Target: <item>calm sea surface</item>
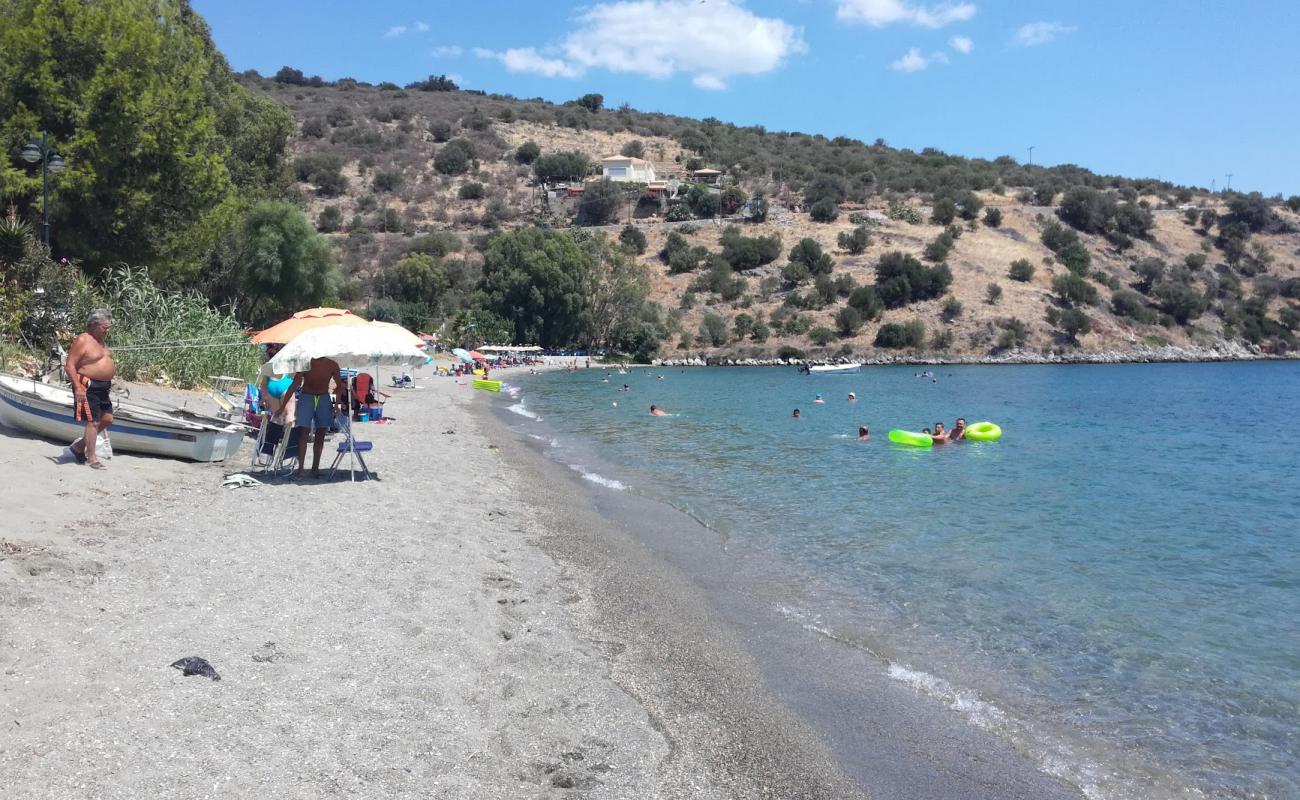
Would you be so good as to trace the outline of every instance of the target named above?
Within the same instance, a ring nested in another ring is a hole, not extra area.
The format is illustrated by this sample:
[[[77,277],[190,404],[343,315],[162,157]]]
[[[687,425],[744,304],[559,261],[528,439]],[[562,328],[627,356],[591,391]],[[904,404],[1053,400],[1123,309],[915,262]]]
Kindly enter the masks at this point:
[[[809,377],[791,369],[633,369],[628,376],[596,370],[524,378],[513,411],[540,416],[554,456],[609,487],[667,501],[704,521],[728,548],[765,554],[780,567],[770,596],[791,623],[877,654],[889,675],[946,704],[970,722],[1012,739],[1043,765],[1096,797],[1138,797],[1198,791],[1213,797],[1300,798],[1300,363],[1269,364],[866,368],[860,375]],[[954,444],[925,451],[889,443],[891,426],[915,430],[959,417],[999,422],[1005,432],[1002,442]],[[861,424],[870,425],[871,441],[856,441]],[[672,414],[652,419],[651,402]],[[915,373],[932,370],[938,383]]]

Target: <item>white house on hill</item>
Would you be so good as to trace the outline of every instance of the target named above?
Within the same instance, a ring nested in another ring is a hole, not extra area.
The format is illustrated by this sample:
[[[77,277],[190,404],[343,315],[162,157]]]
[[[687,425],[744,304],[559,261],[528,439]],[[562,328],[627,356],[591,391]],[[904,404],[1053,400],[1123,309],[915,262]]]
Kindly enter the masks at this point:
[[[603,177],[615,182],[635,182],[648,183],[656,180],[655,172],[652,164],[648,161],[640,158],[621,156],[612,156],[601,159]]]

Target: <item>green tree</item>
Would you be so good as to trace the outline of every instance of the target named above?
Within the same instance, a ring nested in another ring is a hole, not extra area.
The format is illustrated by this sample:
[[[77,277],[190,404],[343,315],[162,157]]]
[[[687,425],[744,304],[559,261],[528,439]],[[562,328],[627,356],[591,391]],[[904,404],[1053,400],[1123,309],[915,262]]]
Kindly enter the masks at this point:
[[[265,322],[303,308],[319,306],[334,295],[341,281],[328,241],[314,230],[298,207],[282,201],[264,201],[254,206],[246,216],[236,242],[236,293],[228,298],[239,310],[242,317],[251,321]]]
[[[620,155],[626,157],[644,159],[645,155],[644,143],[640,140],[631,140],[623,145],[620,149]]]
[[[212,42],[206,23],[181,0],[111,0],[90,4],[66,0],[6,0],[0,7],[0,138],[7,153],[30,140],[37,131],[49,131],[52,147],[64,157],[67,169],[52,182],[51,219],[55,251],[97,265],[119,262],[150,264],[152,277],[184,282],[195,278],[219,241],[237,226],[241,204],[278,192],[285,182],[284,154],[295,127],[293,117],[280,105],[241,86]],[[41,173],[10,157],[0,159],[0,194],[26,218],[36,217],[41,200]]]
[[[717,347],[725,345],[729,340],[726,322],[722,317],[714,313],[710,312],[704,315],[699,326],[699,340],[705,345]]]
[[[824,347],[835,339],[835,332],[826,326],[816,326],[808,332],[809,339],[816,345],[820,347]]]
[[[944,225],[945,226],[951,224],[957,216],[957,205],[950,199],[945,197],[936,200],[933,206],[930,220],[932,224]]]
[[[337,232],[342,226],[342,214],[338,206],[331,205],[323,208],[321,212],[318,216],[317,225],[317,229],[323,233],[330,233]]]
[[[880,299],[873,286],[864,286],[853,289],[848,299],[848,305],[856,309],[861,314],[863,321],[871,321],[879,318],[885,310],[884,304]]]
[[[1092,322],[1088,315],[1080,309],[1074,308],[1059,310],[1050,306],[1047,311],[1047,321],[1056,327],[1067,336],[1070,341],[1077,343],[1079,336],[1088,334],[1092,329]]]
[[[451,321],[448,330],[448,340],[453,343],[468,349],[490,344],[505,344],[518,343],[514,338],[515,327],[510,321],[482,308],[467,308],[460,310]]]
[[[434,167],[438,173],[446,175],[460,175],[466,173],[472,167],[475,157],[475,150],[473,145],[469,140],[462,138],[457,138],[451,140],[437,150],[434,160]]]
[[[720,212],[725,216],[731,216],[736,214],[745,204],[748,200],[748,195],[741,189],[735,186],[731,186],[724,189],[720,195]]]
[[[1098,301],[1098,293],[1096,287],[1084,277],[1070,273],[1056,275],[1052,282],[1052,289],[1065,303],[1095,305]]]
[[[770,326],[760,320],[755,322],[749,338],[758,343],[763,343],[770,337],[771,333]],[[1296,312],[1298,317],[1300,317],[1300,312]],[[1292,326],[1293,331],[1297,326]]]
[[[599,112],[603,107],[604,100],[603,95],[596,93],[589,93],[582,96],[575,101],[577,105],[581,106],[593,113]]]
[[[823,198],[812,205],[810,209],[810,217],[813,221],[821,223],[829,223],[838,218],[839,212],[838,206],[834,201],[829,198]]]
[[[751,270],[777,260],[781,251],[781,240],[778,234],[762,237],[745,237],[738,226],[732,225],[725,228],[721,241],[723,246],[722,257],[737,271]]]
[[[834,267],[834,260],[824,252],[820,244],[812,238],[803,238],[791,250],[788,256],[788,260],[793,263],[802,264],[811,275],[829,275]]]
[[[591,162],[585,154],[574,151],[565,151],[542,156],[536,159],[533,164],[535,174],[540,181],[546,182],[577,181],[586,177],[591,170]]]
[[[559,347],[574,344],[585,335],[589,322],[589,303],[595,259],[591,251],[583,248],[568,233],[534,228],[523,228],[515,231],[495,233],[489,237],[483,249],[483,273],[482,284],[487,309],[511,322],[514,327],[514,341],[536,343],[544,347]]]
[[[644,254],[647,248],[647,240],[645,235],[640,229],[630,224],[624,227],[620,233],[619,238],[620,243],[630,252],[639,255]]]
[[[994,282],[988,284],[986,291],[986,302],[990,305],[996,305],[1001,301],[1003,294],[1003,290],[999,284]]]
[[[742,311],[734,317],[732,321],[734,334],[737,339],[743,339],[749,337],[753,330],[755,323],[755,318],[751,315]]]
[[[419,304],[429,309],[436,308],[443,294],[448,287],[448,278],[443,264],[432,256],[422,253],[414,252],[406,255],[384,273],[382,282],[384,290],[388,295],[402,301]]]
[[[1002,350],[1019,349],[1027,343],[1029,332],[1025,323],[1017,318],[1012,317],[998,322],[998,324],[1002,331],[997,342],[997,347]]]
[[[1148,308],[1140,294],[1132,290],[1122,289],[1113,293],[1111,299],[1112,310],[1115,315],[1129,318],[1140,323],[1149,324],[1155,321],[1155,312]]]
[[[625,253],[621,247],[600,236],[587,243],[586,249],[595,256],[589,295],[589,330],[579,343],[594,347],[613,346],[628,352],[648,353],[657,350],[659,341],[668,334],[662,329],[658,306],[648,310],[647,298],[650,288],[649,270]]]
[[[927,268],[913,257],[898,251],[884,254],[876,264],[876,280],[875,291],[887,308],[898,308],[913,302],[940,297],[946,292],[952,281],[952,273],[944,263]]]
[[[983,208],[983,203],[974,192],[967,191],[962,195],[957,204],[959,216],[964,220],[969,221],[978,220],[979,211]]]
[[[1022,258],[1011,262],[1008,275],[1011,279],[1020,282],[1029,282],[1033,277],[1035,273],[1035,268],[1031,262],[1027,259]]]
[[[619,211],[625,200],[624,191],[619,184],[606,178],[588,183],[578,203],[575,221],[578,225],[593,226],[603,225],[613,222],[617,219]]]
[[[413,90],[431,92],[447,92],[456,91],[460,88],[453,80],[444,75],[430,75],[426,79],[407,84],[405,88],[409,90]]]
[[[534,140],[528,140],[518,147],[515,154],[515,159],[518,163],[527,165],[533,163],[540,157],[541,153],[539,145]]]
[[[990,206],[985,210],[984,223],[987,227],[994,228],[999,228],[1003,220],[1003,213],[999,208]]]
[[[920,320],[913,320],[906,323],[885,323],[879,327],[874,343],[876,347],[895,349],[908,348],[919,348],[924,345],[925,337],[925,326]]]
[[[761,196],[757,196],[750,202],[749,209],[749,221],[756,223],[765,222],[769,214],[770,204],[766,197]]]
[[[835,314],[835,324],[840,335],[846,338],[856,336],[864,323],[862,315],[857,309],[850,305],[846,305]]]

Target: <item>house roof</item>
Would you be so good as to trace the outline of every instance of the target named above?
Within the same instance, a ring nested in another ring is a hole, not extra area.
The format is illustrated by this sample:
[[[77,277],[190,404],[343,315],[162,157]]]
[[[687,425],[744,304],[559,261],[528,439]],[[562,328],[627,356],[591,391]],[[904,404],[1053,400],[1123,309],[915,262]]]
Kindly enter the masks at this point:
[[[634,165],[647,165],[651,163],[644,159],[634,157],[618,156],[609,156],[601,159],[602,163],[607,162],[618,162],[627,161]]]
[[[720,175],[722,174],[720,170],[705,168],[703,169],[696,170],[691,174],[698,175]]]

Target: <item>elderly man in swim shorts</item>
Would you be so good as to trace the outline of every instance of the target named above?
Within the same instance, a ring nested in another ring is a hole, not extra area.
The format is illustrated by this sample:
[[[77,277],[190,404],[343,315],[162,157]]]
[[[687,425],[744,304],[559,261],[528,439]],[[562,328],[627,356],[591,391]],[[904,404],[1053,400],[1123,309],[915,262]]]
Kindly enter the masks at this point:
[[[84,421],[85,426],[80,448],[75,441],[69,448],[77,461],[100,470],[105,466],[97,458],[95,450],[98,435],[109,428],[113,421],[113,407],[109,392],[112,380],[116,374],[116,365],[111,351],[105,344],[105,340],[111,330],[113,321],[111,312],[107,309],[94,309],[88,316],[86,331],[73,340],[65,364],[65,370],[72,385],[75,406],[74,417],[77,421]]]
[[[313,358],[307,371],[295,373],[293,382],[285,393],[284,397],[291,397],[301,387],[301,392],[296,401],[295,426],[298,430],[298,465],[294,475],[295,480],[303,476],[308,432],[314,428],[312,478],[319,477],[319,464],[326,434],[333,425],[336,413],[335,397],[330,393],[330,383],[333,381],[339,404],[346,407],[346,384],[342,378],[339,365],[331,359]]]

